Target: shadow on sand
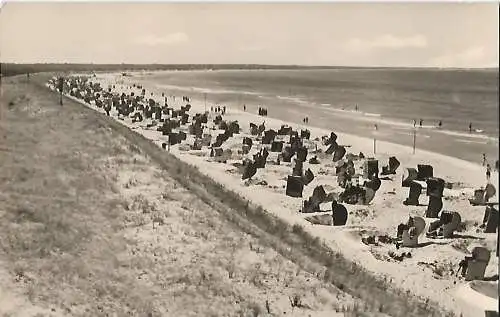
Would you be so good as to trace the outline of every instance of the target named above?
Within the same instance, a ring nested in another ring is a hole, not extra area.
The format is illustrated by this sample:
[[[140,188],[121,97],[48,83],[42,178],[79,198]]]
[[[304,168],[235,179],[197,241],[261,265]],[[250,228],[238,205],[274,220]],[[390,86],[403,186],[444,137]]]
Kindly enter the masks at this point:
[[[486,239],[482,237],[472,236],[474,235],[460,234],[454,233],[452,237],[453,238],[469,239],[478,240],[484,240]]]

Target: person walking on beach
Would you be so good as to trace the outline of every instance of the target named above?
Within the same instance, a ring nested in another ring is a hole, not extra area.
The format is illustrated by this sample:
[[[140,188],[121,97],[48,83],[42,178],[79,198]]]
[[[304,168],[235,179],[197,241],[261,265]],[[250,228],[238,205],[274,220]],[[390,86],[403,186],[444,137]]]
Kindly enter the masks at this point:
[[[420,119],[419,124],[420,127],[422,127],[423,123],[423,121],[424,120]]]
[[[413,119],[413,126],[416,127],[416,121],[417,120]]]
[[[243,109],[246,113],[246,105],[244,103],[243,108]]]
[[[227,113],[226,112],[226,106],[223,106],[223,114]]]
[[[469,133],[472,133],[472,123],[469,123]]]
[[[440,120],[438,124],[438,127],[441,128],[442,128],[442,121]]]
[[[483,166],[487,165],[487,163],[486,154],[484,153],[482,154],[483,158],[482,164]]]
[[[486,177],[488,182],[490,181],[491,175],[491,168],[489,164],[487,164],[486,169]]]

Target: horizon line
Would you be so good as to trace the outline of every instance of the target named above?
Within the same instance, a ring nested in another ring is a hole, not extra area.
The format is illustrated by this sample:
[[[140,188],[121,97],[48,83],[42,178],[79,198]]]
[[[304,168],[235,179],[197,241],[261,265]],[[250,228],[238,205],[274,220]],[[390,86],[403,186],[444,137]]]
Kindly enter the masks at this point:
[[[320,69],[318,68],[333,69],[337,68],[340,69],[382,69],[431,69],[454,70],[498,70],[500,66],[482,67],[451,67],[429,66],[375,66],[377,65],[369,66],[351,66],[329,65],[312,65],[290,64],[255,64],[243,63],[233,64],[211,63],[107,63],[79,62],[75,63],[71,62],[38,62],[34,63],[16,62],[0,62],[0,65],[14,65],[19,66],[42,65],[76,65],[83,66],[81,65],[110,66],[157,66],[162,67],[169,66],[167,67],[184,66],[201,66],[209,69],[210,66],[215,66],[219,67],[228,66],[234,67],[237,66],[247,67],[284,68],[313,68]]]

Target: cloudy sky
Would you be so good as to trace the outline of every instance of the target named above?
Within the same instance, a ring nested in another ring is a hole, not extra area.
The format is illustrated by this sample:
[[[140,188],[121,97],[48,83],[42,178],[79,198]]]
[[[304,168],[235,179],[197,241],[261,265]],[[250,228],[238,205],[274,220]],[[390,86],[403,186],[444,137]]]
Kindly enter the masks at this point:
[[[498,67],[498,5],[494,3],[422,3],[416,4],[392,3],[293,3],[285,4],[257,3],[213,3],[209,4],[181,3],[10,3],[3,4],[0,15],[0,58],[2,62],[164,63],[284,64],[362,66]]]

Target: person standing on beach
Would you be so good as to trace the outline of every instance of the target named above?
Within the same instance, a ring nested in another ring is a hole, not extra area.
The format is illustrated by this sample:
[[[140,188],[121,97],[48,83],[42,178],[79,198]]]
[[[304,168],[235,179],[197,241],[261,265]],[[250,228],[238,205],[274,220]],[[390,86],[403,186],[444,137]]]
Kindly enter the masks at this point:
[[[423,121],[424,120],[420,119],[419,124],[420,127],[422,127],[423,123]]]
[[[246,113],[246,105],[244,103],[243,108],[243,109]]]
[[[486,154],[484,153],[482,154],[483,158],[482,164],[483,166],[487,165],[487,163]]]
[[[223,114],[227,113],[226,112],[226,106],[223,106]]]
[[[417,120],[413,119],[413,126],[416,127],[416,121]]]
[[[472,131],[472,123],[469,123],[469,133],[473,132]]]
[[[489,164],[487,164],[486,169],[486,177],[488,182],[490,181],[491,175],[491,168]]]
[[[438,127],[441,128],[442,126],[442,121],[440,120],[438,124]]]

